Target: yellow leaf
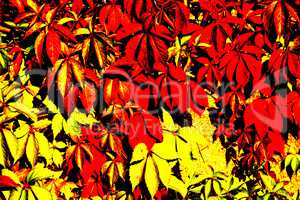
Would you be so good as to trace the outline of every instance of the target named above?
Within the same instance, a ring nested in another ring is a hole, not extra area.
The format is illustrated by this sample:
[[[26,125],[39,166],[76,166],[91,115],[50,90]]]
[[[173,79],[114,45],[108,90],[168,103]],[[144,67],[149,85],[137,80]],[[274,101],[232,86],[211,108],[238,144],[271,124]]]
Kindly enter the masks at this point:
[[[50,157],[51,157],[49,153],[49,143],[47,139],[43,134],[44,133],[36,132],[35,135],[36,140],[38,145],[39,155],[43,157],[48,161],[49,161]]]
[[[28,135],[29,129],[30,128],[28,124],[26,124],[21,126],[20,125],[20,129],[19,127],[15,132],[15,134],[18,140],[17,139],[17,144],[18,148],[17,149],[17,153],[16,160],[17,160],[23,156],[25,152],[26,148],[26,146],[29,134]]]
[[[56,12],[57,8],[55,8],[47,12],[46,17],[46,21],[50,24]]]
[[[61,19],[57,22],[57,24],[61,24],[61,25],[71,21],[75,21],[74,20],[73,18],[65,17]]]
[[[53,134],[54,140],[58,134],[59,134],[63,127],[63,123],[64,119],[62,115],[59,113],[57,114],[53,117],[51,126],[53,133]]]
[[[31,110],[33,109],[28,108],[28,107],[21,103],[16,102],[12,102],[12,103],[7,104],[10,105],[8,106],[14,109],[18,112],[23,114],[27,117],[33,120],[33,121],[37,121],[37,115]]]
[[[30,134],[27,141],[26,148],[26,154],[27,158],[31,165],[32,166],[34,166],[37,158],[38,150],[38,145],[36,141],[34,136]]]
[[[178,158],[178,156],[176,152],[176,148],[175,137],[174,135],[168,132],[163,132],[163,141],[160,143],[155,143],[152,148],[151,150],[156,154],[165,159],[170,160],[174,160]]]
[[[47,119],[44,119],[40,120],[32,124],[32,127],[36,129],[43,129],[47,127],[51,124],[51,121]]]
[[[63,98],[64,97],[65,97],[66,92],[66,88],[68,76],[68,66],[67,62],[64,62],[61,67],[60,71],[59,71],[57,80],[58,88]]]
[[[163,109],[163,128],[164,128],[170,131],[176,131],[176,127],[173,120],[171,116],[168,112]]]
[[[61,167],[62,164],[64,160],[61,152],[56,149],[53,149],[53,156],[52,154],[53,159],[52,157],[54,163],[57,167]]]
[[[74,33],[76,35],[90,34],[90,31],[86,28],[79,28],[75,30]]]
[[[174,190],[178,192],[182,195],[183,198],[185,198],[187,193],[187,186],[180,180],[176,177],[175,176],[171,176],[170,179],[169,183],[167,187]]]
[[[31,190],[34,194],[37,199],[50,200],[52,200],[52,196],[50,192],[45,189],[35,185],[33,185],[32,187],[31,185]]]
[[[0,150],[0,165],[5,166],[5,163],[6,153],[3,147],[1,147]],[[0,141],[4,140],[3,139],[2,134],[0,134]]]
[[[149,192],[152,198],[153,197],[154,197],[158,189],[159,185],[159,179],[155,165],[153,160],[151,156],[148,156],[145,168],[145,182]]]
[[[34,107],[33,106],[33,99],[34,97],[29,93],[25,90],[25,92],[24,90],[21,98],[21,100],[22,104],[30,108]]]
[[[3,140],[5,137],[5,141],[7,145],[9,151],[14,159],[18,158],[17,157],[17,139],[15,135],[10,131],[6,129],[2,129],[3,133]]]
[[[69,200],[74,196],[73,189],[78,188],[76,184],[72,182],[67,182],[65,183],[64,183],[62,187],[61,186],[60,191],[64,196],[66,200]]]
[[[44,106],[45,104],[49,110],[50,111],[54,113],[58,113],[59,111],[59,110],[56,106],[48,97],[47,95],[43,102]]]
[[[45,168],[44,169],[43,164],[37,164],[28,174],[25,181],[33,183],[37,181],[44,180],[50,178],[59,178],[61,176],[62,172],[63,171],[53,171],[47,168]]]
[[[30,0],[25,1],[27,2],[27,5],[33,9],[35,13],[38,13],[38,7],[36,3],[34,2],[36,1]]]
[[[170,166],[167,161],[159,157],[154,154],[153,155],[153,159],[157,168],[159,176],[159,178],[163,184],[167,187],[169,183],[172,173],[171,167]]]
[[[27,192],[20,187],[17,187],[16,189],[12,191],[9,197],[9,200],[27,200]]]
[[[130,163],[129,171],[130,181],[132,185],[132,190],[136,189],[135,188],[140,182],[142,178],[147,155],[148,151],[148,150],[145,144],[143,143],[139,143],[134,149]]]

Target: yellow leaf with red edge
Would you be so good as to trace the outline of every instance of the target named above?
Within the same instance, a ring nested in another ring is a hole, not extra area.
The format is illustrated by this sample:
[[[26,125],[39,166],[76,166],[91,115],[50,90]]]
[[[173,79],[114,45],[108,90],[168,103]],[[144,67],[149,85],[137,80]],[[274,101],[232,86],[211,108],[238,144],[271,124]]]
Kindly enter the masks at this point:
[[[80,85],[81,88],[84,88],[84,76],[82,67],[81,67],[79,62],[73,59],[70,60],[70,65],[72,66],[72,70],[75,77],[75,78]]]
[[[105,63],[105,55],[103,51],[103,45],[96,39],[94,39],[94,47],[96,54],[96,58],[97,56],[98,63],[101,68],[103,68]]]
[[[90,46],[90,39],[88,38],[84,40],[82,44],[82,56],[84,64],[86,64],[88,59],[89,52]]]

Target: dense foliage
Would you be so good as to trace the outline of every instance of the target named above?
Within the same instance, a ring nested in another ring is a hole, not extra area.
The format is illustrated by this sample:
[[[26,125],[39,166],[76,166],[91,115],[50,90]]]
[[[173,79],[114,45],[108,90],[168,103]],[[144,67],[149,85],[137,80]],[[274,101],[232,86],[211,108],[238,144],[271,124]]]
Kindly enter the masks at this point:
[[[299,0],[183,0],[108,0],[9,0],[0,2],[0,161],[1,168],[0,183],[0,198],[13,200],[38,199],[160,199],[299,199],[299,192],[286,190],[285,186],[290,180],[282,180],[271,168],[272,162],[281,162],[281,170],[286,171],[289,177],[296,176],[300,166],[299,149],[293,152],[284,151],[288,137],[294,137],[298,142],[300,123],[300,39]],[[197,119],[209,114],[210,122],[216,127],[212,139],[221,143],[225,151],[224,158],[228,164],[233,166],[230,173],[225,173],[206,163],[201,169],[197,163],[204,162],[206,143],[205,133],[197,128]]]

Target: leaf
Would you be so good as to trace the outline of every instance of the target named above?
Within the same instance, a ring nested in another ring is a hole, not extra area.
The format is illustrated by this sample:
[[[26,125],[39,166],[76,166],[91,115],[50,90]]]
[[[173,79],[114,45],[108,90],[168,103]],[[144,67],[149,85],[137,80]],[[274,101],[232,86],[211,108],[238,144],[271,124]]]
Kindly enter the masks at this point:
[[[22,184],[21,183],[18,176],[13,172],[7,169],[2,169],[1,172],[2,176],[6,176],[10,178],[11,180],[12,178],[12,181],[18,184]]]
[[[86,35],[84,34],[88,35],[90,34],[90,33],[89,29],[85,28],[79,28],[75,30],[74,33],[76,35]]]
[[[158,173],[153,160],[151,156],[148,156],[145,168],[145,182],[149,192],[152,198],[154,197],[158,189],[159,185],[159,178],[157,173]]]
[[[133,192],[135,188],[141,181],[142,177],[144,173],[144,168],[146,161],[148,151],[146,145],[143,143],[141,143],[136,146],[135,146],[130,163],[129,170],[130,181],[132,186],[132,187]]]
[[[63,98],[64,96],[65,98],[66,93],[68,78],[68,73],[70,73],[68,69],[68,64],[67,62],[63,62],[63,63],[60,70],[58,74],[57,83],[58,84],[58,88]]]
[[[35,165],[38,154],[38,145],[34,136],[35,135],[30,134],[27,141],[26,148],[26,156],[28,160],[32,167],[33,166]]]
[[[43,133],[36,132],[35,135],[36,141],[38,145],[38,147],[39,155],[43,157],[48,161],[50,159],[49,148],[49,143],[47,138],[45,137]]]
[[[97,97],[97,92],[95,88],[92,84],[86,82],[83,89],[79,94],[81,101],[84,107],[87,112],[91,112],[90,111],[93,107]]]
[[[58,134],[59,134],[63,127],[63,123],[64,119],[62,115],[58,113],[58,114],[55,115],[52,120],[51,126],[52,132],[53,130],[53,134],[54,140]]]
[[[84,77],[83,70],[80,65],[81,64],[73,59],[70,60],[70,65],[72,66],[72,70],[75,77],[75,78],[79,84],[81,88],[84,88]]]
[[[208,180],[205,185],[205,198],[207,199],[209,196],[211,192],[212,180]]]
[[[0,176],[0,191],[1,191],[6,188],[14,188],[18,186],[19,184],[15,182],[8,176],[2,176],[4,175]]]
[[[106,57],[105,59],[105,55],[103,51],[103,45],[96,39],[94,39],[94,47],[96,55],[98,62],[100,68],[103,68],[105,63]]]
[[[43,55],[42,57],[44,44],[45,34],[46,36],[45,31],[42,31],[37,37],[35,41],[34,47],[35,51],[35,54],[37,58],[39,64],[42,65],[43,61]]]
[[[56,149],[53,149],[53,153],[52,157],[53,161],[56,166],[61,167],[62,164],[64,160],[61,152]]]
[[[33,112],[34,111],[23,104],[16,102],[11,102],[13,103],[9,103],[8,105],[13,108],[18,112],[25,115],[27,117],[34,121],[37,121],[37,115]]]
[[[51,121],[47,119],[43,119],[41,120],[40,120],[36,122],[35,122],[31,125],[33,128],[41,130],[47,128],[51,123]]]
[[[17,158],[17,152],[18,146],[16,145],[17,143],[17,139],[15,135],[10,131],[6,129],[2,129],[3,135],[3,139],[5,139],[5,143],[7,144],[8,149],[10,153],[14,159],[15,161]]]
[[[39,22],[37,22],[33,24],[29,29],[29,30],[26,31],[24,38],[27,38],[28,37],[41,28],[45,26],[45,23]]]
[[[170,178],[170,180],[167,186],[167,187],[176,191],[180,193],[183,198],[185,198],[187,194],[188,190],[187,191],[187,186],[185,185],[183,181],[180,180],[176,177],[172,175]]]
[[[168,162],[165,160],[159,157],[154,154],[153,153],[152,158],[153,160],[157,168],[157,169],[159,176],[160,181],[167,187],[170,181],[172,173],[172,170]]]
[[[46,44],[46,48],[47,54],[52,64],[53,66],[58,59],[61,51],[61,42],[59,37],[55,31],[53,30],[49,30],[47,35]]]
[[[269,176],[264,174],[260,173],[262,180],[268,191],[272,191],[274,187],[276,184],[272,177]]]
[[[27,192],[20,187],[17,187],[16,190],[13,190],[10,195],[9,198],[9,200],[27,200]]]
[[[46,200],[52,200],[52,196],[50,192],[43,188],[38,186],[33,185],[32,187],[31,185],[31,190],[34,194],[36,198]]]
[[[63,173],[61,172],[55,172],[46,168],[44,168],[42,167],[38,165],[30,171],[27,176],[26,179],[27,182],[33,184],[38,181],[50,178],[59,178],[59,176]]]
[[[167,111],[163,110],[163,127],[170,131],[175,131],[176,129],[174,122],[172,117]]]

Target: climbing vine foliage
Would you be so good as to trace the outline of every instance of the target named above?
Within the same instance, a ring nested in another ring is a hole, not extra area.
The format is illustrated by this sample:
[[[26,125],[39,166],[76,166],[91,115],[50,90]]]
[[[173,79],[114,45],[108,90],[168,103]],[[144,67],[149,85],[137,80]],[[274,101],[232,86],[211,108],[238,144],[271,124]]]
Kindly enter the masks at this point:
[[[0,198],[9,200],[116,199],[278,199],[299,199],[299,185],[293,183],[299,181],[300,157],[299,151],[300,141],[300,35],[300,0],[47,0],[0,0]]]

